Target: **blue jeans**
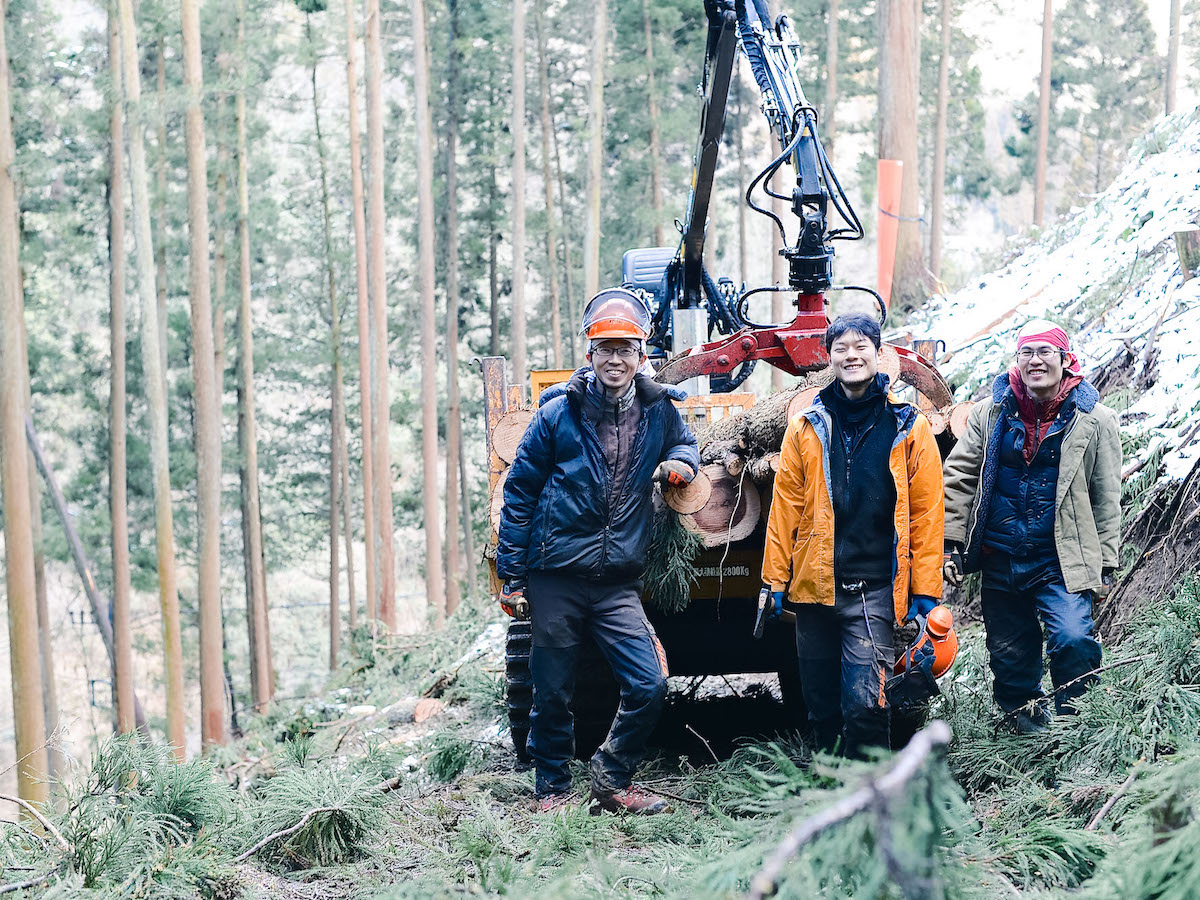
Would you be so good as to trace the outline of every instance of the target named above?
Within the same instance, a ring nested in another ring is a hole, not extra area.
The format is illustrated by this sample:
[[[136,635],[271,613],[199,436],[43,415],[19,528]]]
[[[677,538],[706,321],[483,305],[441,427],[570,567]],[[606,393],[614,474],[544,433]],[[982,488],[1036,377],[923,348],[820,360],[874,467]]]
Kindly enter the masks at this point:
[[[664,651],[640,604],[641,582],[636,580],[613,584],[548,573],[531,573],[527,591],[532,611],[533,639],[530,663],[534,690],[528,747],[536,767],[535,793],[539,796],[568,792],[572,787],[568,765],[575,752],[574,721],[571,711],[579,646],[588,633],[595,640],[620,686],[620,706],[606,739],[593,756],[589,766],[592,788],[599,793],[612,793],[628,787],[658,719],[667,691],[667,665]]]
[[[994,696],[999,706],[1007,712],[1045,696],[1041,688],[1043,673],[1042,644],[1044,626],[1052,683],[1056,689],[1095,669],[1101,662],[1101,648],[1094,636],[1091,592],[1075,593],[1067,590],[1053,547],[1049,551],[1024,559],[986,550],[983,559],[982,601],[990,663],[994,678]],[[1092,675],[1055,694],[1056,710],[1061,713],[1074,712],[1072,702],[1098,679]]]
[[[802,690],[818,747],[832,751],[844,737],[844,751],[848,756],[861,757],[866,746],[888,747],[890,719],[883,688],[895,661],[893,588],[890,584],[864,593],[850,593],[837,586],[833,607],[808,603],[795,606],[798,661]]]

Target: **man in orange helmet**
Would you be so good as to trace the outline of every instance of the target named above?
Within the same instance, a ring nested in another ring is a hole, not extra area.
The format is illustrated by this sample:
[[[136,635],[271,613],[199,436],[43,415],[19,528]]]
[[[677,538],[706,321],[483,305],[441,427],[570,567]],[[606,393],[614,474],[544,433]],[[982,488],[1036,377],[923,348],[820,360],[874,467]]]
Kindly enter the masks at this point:
[[[528,750],[535,763],[537,808],[551,812],[567,803],[572,787],[568,764],[574,753],[573,700],[575,667],[580,645],[589,633],[604,654],[620,686],[621,702],[610,732],[589,763],[592,811],[655,813],[667,810],[666,801],[631,782],[665,699],[668,670],[664,651],[641,606],[641,579],[651,535],[653,482],[684,483],[691,481],[700,465],[696,444],[664,387],[639,371],[649,330],[649,310],[633,292],[611,288],[594,297],[585,311],[583,333],[588,340],[588,368],[576,372],[562,393],[542,402],[520,445],[505,481],[497,560],[497,572],[505,582],[500,602],[509,610],[532,617],[533,640],[530,663],[534,692]]]

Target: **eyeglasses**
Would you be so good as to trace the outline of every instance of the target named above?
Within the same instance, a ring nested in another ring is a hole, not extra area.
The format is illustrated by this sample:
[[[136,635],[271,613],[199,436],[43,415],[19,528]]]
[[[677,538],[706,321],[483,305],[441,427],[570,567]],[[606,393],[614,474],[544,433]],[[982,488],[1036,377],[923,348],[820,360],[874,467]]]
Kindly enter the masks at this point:
[[[1035,354],[1041,361],[1048,361],[1054,358],[1063,352],[1058,348],[1050,346],[1043,346],[1038,348],[1023,348],[1016,353],[1016,357],[1019,362],[1029,362]]]
[[[592,351],[592,355],[596,358],[601,359],[607,359],[616,356],[623,360],[629,360],[640,354],[639,350],[630,346],[623,346],[619,347],[600,347],[596,348]]]

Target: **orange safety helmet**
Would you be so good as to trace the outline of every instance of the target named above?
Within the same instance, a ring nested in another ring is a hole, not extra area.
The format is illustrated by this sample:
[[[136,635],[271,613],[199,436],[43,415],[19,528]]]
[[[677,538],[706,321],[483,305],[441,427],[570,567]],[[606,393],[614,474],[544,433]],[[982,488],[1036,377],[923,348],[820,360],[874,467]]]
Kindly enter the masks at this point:
[[[917,654],[927,652],[924,648],[927,643],[931,645],[934,657],[931,674],[936,678],[948,671],[957,656],[958,640],[953,625],[953,613],[946,607],[938,604],[927,616],[924,630],[916,641],[897,659],[893,672],[898,675],[907,670]]]
[[[649,337],[651,313],[645,302],[632,291],[622,288],[614,288],[601,291],[590,300],[584,311],[581,333],[591,341],[614,339],[644,341]]]

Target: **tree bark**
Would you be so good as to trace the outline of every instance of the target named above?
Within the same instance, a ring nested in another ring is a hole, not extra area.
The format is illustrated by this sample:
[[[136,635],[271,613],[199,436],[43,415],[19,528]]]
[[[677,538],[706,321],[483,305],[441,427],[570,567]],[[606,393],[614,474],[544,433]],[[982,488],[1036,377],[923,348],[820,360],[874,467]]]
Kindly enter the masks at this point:
[[[492,153],[489,154],[488,215],[488,267],[489,289],[489,355],[498,356],[500,351],[499,306],[499,296],[497,262],[497,247],[499,239],[496,220],[496,208],[498,191],[497,182],[497,168],[495,163],[497,148],[496,130],[494,120],[489,122]],[[495,78],[489,78],[489,110],[495,109]]]
[[[370,222],[368,255],[370,292],[373,311],[373,413],[375,512],[377,524],[378,560],[378,615],[389,630],[396,630],[394,539],[389,439],[390,408],[385,246],[386,211],[384,205],[384,168],[381,25],[379,0],[366,0],[366,81],[369,183],[367,210]]]
[[[593,297],[599,290],[599,259],[601,228],[601,183],[603,168],[603,136],[605,59],[607,48],[607,0],[595,0],[591,56],[591,81],[589,91],[587,213],[584,246],[585,297]]]
[[[931,214],[930,259],[929,268],[935,278],[940,278],[943,247],[945,170],[946,166],[946,140],[949,82],[950,35],[952,16],[952,0],[941,0],[940,21],[941,55],[939,65],[939,76],[936,115]]]
[[[340,503],[346,559],[346,568],[348,627],[352,633],[357,626],[357,605],[356,594],[353,534],[351,508],[351,485],[349,473],[348,456],[347,429],[345,415],[344,385],[340,381],[335,383],[338,393],[341,415],[337,422],[338,451],[340,463]]]
[[[907,304],[923,298],[924,288],[922,242],[918,219],[920,198],[917,140],[920,46],[919,42],[920,0],[893,0],[879,4],[880,28],[878,114],[878,157],[903,161],[903,181],[892,296]]]
[[[346,38],[346,68],[348,89],[349,141],[352,196],[352,217],[354,230],[361,431],[361,474],[363,493],[363,535],[365,563],[366,614],[373,633],[377,621],[376,522],[374,511],[372,384],[372,341],[368,279],[367,246],[362,165],[361,135],[357,99],[356,29],[353,0],[345,0]]]
[[[245,85],[246,71],[245,36],[245,1],[238,0],[237,50],[239,83],[235,98],[236,144],[238,176],[239,296],[238,327],[238,428],[243,555],[252,698],[256,710],[262,713],[273,695],[274,687],[258,478],[256,409],[254,385],[253,331],[248,180],[248,162]]]
[[[537,37],[539,84],[541,105],[542,168],[546,222],[546,249],[547,267],[546,278],[549,288],[549,316],[551,327],[551,339],[554,367],[561,370],[563,363],[560,282],[558,262],[558,239],[557,214],[555,210],[553,172],[551,162],[552,145],[551,140],[552,125],[550,107],[550,97],[544,21],[545,15],[545,0],[539,0],[535,9],[535,24]],[[653,149],[657,136],[652,123],[652,154],[657,152]]]
[[[189,287],[193,351],[192,355],[195,405],[195,435],[199,537],[198,562],[199,655],[202,745],[205,749],[228,742],[223,665],[220,581],[221,430],[219,404],[215,393],[213,318],[209,265],[209,228],[207,170],[202,102],[203,84],[199,16],[196,0],[180,0],[186,104],[185,123],[188,187],[189,255]]]
[[[0,486],[3,496],[6,580],[12,693],[17,766],[18,796],[32,803],[45,803],[49,796],[49,770],[38,624],[29,480],[29,459],[24,440],[24,384],[28,379],[28,369],[22,370],[23,300],[20,283],[16,192],[11,173],[15,154],[9,93],[9,61],[4,27],[0,27],[0,333],[6,336],[0,343]],[[0,25],[8,4],[0,1]]]
[[[459,291],[458,276],[457,145],[459,121],[458,90],[458,69],[461,61],[457,46],[458,30],[458,0],[448,0],[450,49],[447,73],[446,202],[446,321],[447,416],[446,427],[445,545],[446,567],[446,615],[452,615],[461,603],[460,581],[462,569],[459,547],[460,500],[459,469],[462,452],[462,431],[460,397],[458,382],[458,337]]]
[[[186,753],[185,740],[183,671],[171,494],[165,373],[160,342],[159,311],[155,289],[154,247],[151,227],[149,190],[143,137],[139,58],[132,0],[118,0],[127,147],[138,275],[137,282],[142,315],[141,347],[150,431],[151,460],[155,506],[156,539],[160,608],[162,614],[167,701],[167,738],[177,758],[182,761]]]
[[[229,150],[226,139],[226,95],[218,96],[217,136],[215,220],[213,232],[214,253],[213,268],[213,304],[214,382],[215,398],[219,416],[223,417],[223,402],[225,359],[225,301],[227,277],[226,233]]]
[[[512,187],[513,191],[512,248],[513,255],[511,340],[513,351],[513,384],[522,385],[527,377],[526,317],[524,283],[525,279],[525,13],[525,0],[513,0],[512,31],[513,50],[512,65],[512,113],[510,126],[513,142]]]
[[[316,48],[313,40],[310,14],[305,15],[305,33],[311,54],[310,71],[315,137],[319,167],[324,251],[330,328],[331,376],[329,495],[328,521],[329,525],[329,667],[331,671],[337,670],[340,642],[340,609],[339,586],[340,579],[338,485],[341,469],[339,423],[342,419],[340,321],[333,256],[327,166],[320,121]]]
[[[425,487],[423,499],[426,546],[426,594],[428,609],[433,612],[435,627],[442,627],[446,613],[445,574],[443,569],[442,538],[438,498],[438,434],[435,281],[434,260],[435,252],[433,192],[433,134],[429,105],[430,73],[424,0],[411,0],[414,48],[414,84],[418,217],[418,266],[421,301],[422,467]],[[514,185],[523,181],[523,139],[517,142],[516,162],[520,173],[514,175]],[[520,118],[514,113],[514,127],[523,128],[523,72],[516,104],[521,114]],[[519,349],[522,365],[524,360],[523,300],[520,310],[514,307],[514,315],[520,312]],[[524,221],[523,199],[518,198],[515,204],[523,233]],[[523,23],[522,0],[516,0],[517,18]],[[515,285],[523,279],[523,267],[514,270]],[[523,265],[523,246],[520,257],[514,256],[514,265]],[[519,55],[523,66],[523,42]],[[514,68],[517,54],[514,50]]]
[[[124,180],[121,163],[124,141],[120,106],[121,84],[119,29],[114,3],[108,15],[109,63],[113,95],[110,117],[109,226],[111,364],[110,411],[110,504],[113,578],[112,627],[113,632],[117,731],[123,733],[135,729],[133,694],[131,623],[130,619],[131,573],[128,528],[126,458],[125,290],[125,239]]]
[[[772,241],[771,274],[772,282],[775,286],[784,287],[787,279],[786,262],[779,252],[783,249],[783,242],[778,229],[772,224]],[[771,317],[773,323],[782,323],[785,319],[784,290],[771,292]],[[784,373],[780,368],[771,366],[771,390],[777,392],[785,387]],[[777,198],[771,197],[772,212],[781,221],[785,221],[783,201]],[[776,156],[782,149],[777,142],[773,142],[772,153]]]
[[[559,149],[557,128],[552,127],[551,132],[559,203],[558,204],[562,219],[562,233],[564,276],[568,319],[570,323],[569,330],[571,334],[578,321],[574,293],[573,265],[571,251],[572,243],[570,225],[567,213],[565,185]],[[576,368],[576,341],[572,338],[569,343],[569,351],[570,367]],[[551,112],[552,124],[554,116]]]
[[[1176,106],[1180,47],[1181,15],[1181,0],[1171,0],[1170,4],[1168,38],[1168,46],[1164,84],[1164,109],[1166,116],[1175,113]]]
[[[836,139],[836,109],[838,100],[839,24],[838,20],[840,0],[829,0],[826,45],[826,87],[824,109],[824,118],[821,124],[821,141],[828,155],[832,158]]]
[[[1042,27],[1041,68],[1039,83],[1039,106],[1037,140],[1035,155],[1034,200],[1033,223],[1040,228],[1044,223],[1047,170],[1048,145],[1050,124],[1051,74],[1053,38],[1053,0],[1044,0],[1044,7]]]
[[[47,742],[58,728],[60,719],[54,670],[54,658],[51,622],[48,607],[43,533],[42,496],[36,478],[31,478],[29,484],[32,535],[34,547],[34,571],[40,659],[43,689],[43,711]],[[29,377],[27,330],[23,328],[20,336],[21,354],[21,370],[25,375],[22,393],[26,415],[32,415],[33,408],[31,384]],[[61,755],[55,747],[48,745],[48,758],[49,772],[53,779],[61,769]],[[23,298],[24,287],[23,275],[18,268],[18,278]]]
[[[155,205],[159,228],[155,250],[155,278],[158,313],[159,343],[162,373],[165,379],[168,368],[168,328],[166,250],[167,223],[166,208],[168,186],[167,173],[166,87],[165,41],[160,33],[156,43],[156,88],[157,98],[156,133],[156,192]]]
[[[654,238],[655,246],[660,247],[664,245],[661,144],[660,137],[660,117],[657,94],[652,22],[650,9],[650,0],[642,0],[642,12],[647,78],[650,152],[651,158],[651,197],[654,214]]]
[[[739,186],[747,185],[748,181],[746,174],[744,144],[743,136],[745,124],[745,89],[740,77],[740,71],[735,67],[733,86],[736,98],[735,150],[738,181]],[[744,197],[740,193],[736,195],[738,239],[738,277],[741,284],[745,284],[747,279],[747,221],[746,216],[747,208]]]

